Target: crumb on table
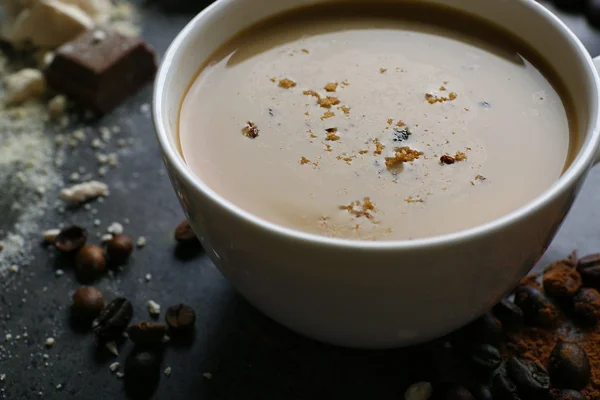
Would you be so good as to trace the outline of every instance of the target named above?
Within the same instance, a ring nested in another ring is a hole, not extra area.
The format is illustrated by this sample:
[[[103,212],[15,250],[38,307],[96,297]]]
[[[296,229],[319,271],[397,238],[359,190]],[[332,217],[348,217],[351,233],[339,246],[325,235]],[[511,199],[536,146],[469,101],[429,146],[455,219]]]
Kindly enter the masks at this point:
[[[331,83],[327,83],[324,88],[327,92],[335,92],[337,89],[338,83],[336,82],[329,82]]]
[[[335,116],[335,113],[331,111],[327,111],[319,118],[322,120],[324,120]]]
[[[323,98],[319,98],[318,103],[322,108],[331,108],[332,106],[340,104],[340,100],[337,97],[333,96],[327,96]]]
[[[246,125],[242,128],[242,132],[244,136],[248,137],[253,139],[259,136],[259,130],[257,126],[252,122],[251,121],[247,121]]]
[[[306,164],[310,162],[310,160],[303,156],[302,155],[300,162],[301,166],[302,165]]]
[[[467,157],[465,153],[460,151],[455,153],[454,159],[458,162],[464,161],[467,160]]]
[[[72,186],[61,189],[60,194],[61,197],[74,203],[82,203],[101,196],[105,197],[109,195],[109,189],[108,185],[102,182],[92,180],[92,181],[83,182]]]
[[[339,206],[339,209],[348,211],[351,214],[358,218],[360,217],[364,217],[371,220],[374,216],[373,215],[376,211],[375,204],[371,201],[369,197],[365,197],[362,202],[358,200],[346,205]]]
[[[337,160],[341,160],[345,162],[346,164],[351,165],[353,159],[357,157],[356,155],[349,155],[346,153],[342,153],[342,155],[336,157]]]
[[[312,90],[307,90],[303,91],[303,93],[304,95],[316,97],[318,99],[322,98],[321,97],[320,94]]]
[[[339,135],[337,133],[337,128],[329,128],[327,129],[326,130],[327,134],[326,135],[326,140],[331,141],[336,141],[340,139]]]
[[[479,174],[475,176],[475,177],[471,182],[470,180],[471,185],[475,186],[476,184],[486,180],[487,178]]]
[[[419,158],[424,153],[413,149],[407,146],[403,146],[405,147],[400,147],[395,149],[395,155],[392,157],[385,157],[385,163],[388,168],[396,166],[406,162],[411,162]]]
[[[405,201],[406,202],[410,204],[413,203],[423,203],[424,201],[423,199],[417,196],[418,197],[414,197],[410,196],[406,198]]]
[[[286,78],[280,80],[278,86],[282,88],[287,89],[292,88],[296,86],[296,82]]]
[[[457,94],[454,92],[450,92],[452,93],[449,93],[448,97],[442,96],[438,96],[431,93],[427,93],[425,94],[425,98],[430,104],[441,103],[454,100],[457,98]]]
[[[380,139],[376,139],[372,142],[374,143],[376,148],[375,149],[374,154],[377,155],[381,155],[383,150],[385,149],[385,146],[378,140]]]

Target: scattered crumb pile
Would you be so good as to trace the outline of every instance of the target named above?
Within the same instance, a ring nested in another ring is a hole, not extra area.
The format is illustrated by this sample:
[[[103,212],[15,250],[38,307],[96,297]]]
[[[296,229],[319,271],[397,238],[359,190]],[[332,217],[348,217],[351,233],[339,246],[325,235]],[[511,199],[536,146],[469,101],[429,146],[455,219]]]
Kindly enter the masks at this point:
[[[133,10],[129,3],[121,2],[115,5],[109,0],[2,0],[2,7],[6,15],[0,25],[0,37],[16,47],[55,48],[73,39],[81,33],[98,25],[110,25],[121,33],[131,35],[137,35],[139,31],[132,18]]]
[[[0,278],[11,270],[31,264],[31,246],[39,241],[30,239],[45,230],[45,213],[51,209],[61,209],[65,203],[57,196],[64,185],[59,169],[69,152],[65,148],[82,143],[86,134],[68,127],[78,118],[68,114],[69,100],[63,95],[52,95],[48,89],[41,69],[51,61],[53,56],[52,50],[87,30],[98,25],[106,26],[126,35],[139,35],[138,17],[135,8],[127,2],[114,3],[110,0],[0,0],[0,8],[3,14],[0,20],[0,38],[18,51],[8,50],[0,52],[0,167],[0,183],[2,190],[0,197]],[[107,159],[98,161],[102,165],[97,175],[102,176],[109,166],[116,166],[116,153],[99,155]],[[107,135],[102,133],[93,143],[99,149],[104,148]]]
[[[0,185],[3,189],[0,198],[0,211],[3,217],[3,226],[14,226],[11,232],[0,232],[0,277],[14,264],[28,264],[25,237],[37,233],[41,229],[38,225],[45,212],[53,203],[56,196],[52,194],[57,188],[62,186],[62,180],[54,165],[54,148],[53,137],[45,133],[45,122],[48,112],[45,104],[38,102],[28,102],[18,107],[0,108]],[[7,59],[0,53],[0,76],[6,76],[10,70],[7,66]]]

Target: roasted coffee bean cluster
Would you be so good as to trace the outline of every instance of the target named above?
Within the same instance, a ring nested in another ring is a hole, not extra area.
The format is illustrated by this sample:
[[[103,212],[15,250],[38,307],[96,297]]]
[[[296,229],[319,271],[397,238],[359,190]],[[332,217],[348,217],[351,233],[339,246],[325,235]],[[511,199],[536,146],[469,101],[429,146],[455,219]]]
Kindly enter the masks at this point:
[[[131,324],[134,313],[134,306],[126,297],[117,297],[105,304],[105,298],[101,291],[94,287],[84,286],[77,289],[72,297],[71,312],[72,321],[75,327],[93,331],[99,345],[104,346],[115,355],[118,351],[117,345],[128,338],[136,345],[127,358],[125,366],[126,388],[135,390],[137,396],[140,390],[152,392],[158,379],[162,356],[162,351],[171,338],[189,340],[193,338],[196,315],[193,308],[184,304],[177,304],[168,308],[165,314],[165,323],[154,321],[143,321]],[[64,254],[74,255],[75,266],[78,279],[84,282],[92,282],[103,276],[107,269],[121,266],[127,262],[134,249],[133,240],[128,235],[117,234],[106,243],[106,250],[99,245],[87,244],[88,234],[86,230],[77,226],[72,226],[62,230],[53,242],[57,250]],[[195,246],[201,248],[201,245],[187,221],[183,221],[177,227],[173,235],[179,246]]]
[[[75,270],[78,280],[84,283],[90,283],[99,279],[107,272],[107,268],[116,268],[126,263],[133,251],[133,241],[131,237],[127,235],[116,235],[106,243],[106,251],[101,246],[93,244],[86,244],[88,237],[87,230],[78,226],[71,226],[61,230],[54,242],[55,248],[61,252],[67,254],[75,254]]]
[[[54,242],[55,248],[65,254],[74,254],[76,277],[83,283],[91,283],[99,279],[110,269],[115,269],[126,264],[134,250],[134,242],[130,236],[123,234],[117,234],[105,243],[106,249],[98,245],[86,243],[88,239],[88,231],[80,226],[71,226],[61,230]],[[173,234],[174,238],[180,245],[201,247],[201,245],[187,220],[183,220],[176,228]]]
[[[169,307],[165,316],[165,323],[154,321],[144,321],[130,325],[133,317],[133,305],[129,300],[123,297],[117,297],[104,306],[104,295],[97,289],[91,287],[80,287],[73,296],[71,310],[73,318],[80,326],[91,327],[96,336],[98,344],[105,346],[113,352],[117,352],[117,344],[123,341],[126,336],[136,345],[127,358],[125,368],[126,389],[134,390],[138,396],[140,391],[149,390],[148,396],[153,391],[158,381],[163,349],[170,337],[177,337],[183,333],[193,333],[196,315],[191,307],[183,304],[179,304]]]
[[[566,324],[572,324],[583,334],[596,334],[596,325],[600,318],[600,260],[600,253],[577,259],[574,255],[550,265],[541,276],[530,276],[524,279],[511,296],[497,304],[491,311],[461,330],[449,336],[445,342],[444,350],[449,351],[453,360],[450,368],[447,364],[439,370],[451,371],[450,376],[434,376],[434,383],[430,399],[438,400],[530,400],[545,399],[564,400],[597,399],[591,393],[592,367],[587,353],[575,336],[573,341],[561,340],[553,347],[549,343],[544,365],[533,357],[514,353],[509,344],[511,337],[526,329],[536,329],[551,333]],[[436,363],[442,356],[437,352],[432,362]],[[407,400],[418,400],[407,392]]]
[[[184,304],[179,304],[169,307],[165,316],[165,324],[154,321],[143,321],[130,326],[133,315],[133,304],[124,297],[117,297],[104,306],[104,295],[97,289],[93,287],[80,287],[72,297],[71,311],[75,321],[83,325],[91,324],[99,342],[104,343],[108,341],[118,340],[123,337],[123,333],[127,331],[129,338],[136,344],[144,346],[154,346],[163,343],[166,335],[176,336],[184,332],[188,333],[193,330],[196,318],[193,308]]]

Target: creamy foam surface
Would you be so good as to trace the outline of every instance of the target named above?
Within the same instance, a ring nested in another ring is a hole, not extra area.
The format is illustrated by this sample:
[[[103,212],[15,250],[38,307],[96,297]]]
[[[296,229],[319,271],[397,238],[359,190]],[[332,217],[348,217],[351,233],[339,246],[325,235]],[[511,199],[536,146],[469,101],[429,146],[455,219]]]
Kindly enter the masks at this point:
[[[566,109],[559,95],[546,78],[513,47],[492,45],[483,39],[425,23],[373,15],[347,15],[342,18],[298,12],[265,22],[230,41],[205,65],[183,101],[180,118],[180,139],[183,156],[194,173],[218,194],[256,216],[285,227],[331,237],[370,240],[396,240],[420,238],[459,231],[489,222],[525,205],[557,181],[569,159],[570,134]],[[454,158],[454,164],[444,164],[439,159],[445,155]]]

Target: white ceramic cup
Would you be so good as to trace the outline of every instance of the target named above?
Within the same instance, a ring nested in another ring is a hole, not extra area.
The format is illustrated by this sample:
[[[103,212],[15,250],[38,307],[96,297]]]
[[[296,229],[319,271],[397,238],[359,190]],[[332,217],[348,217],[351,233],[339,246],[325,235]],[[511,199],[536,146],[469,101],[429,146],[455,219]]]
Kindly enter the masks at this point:
[[[177,150],[177,127],[180,104],[199,67],[213,52],[236,33],[268,17],[296,7],[338,0],[218,0],[191,21],[176,38],[165,55],[156,80],[153,109],[156,132],[173,185],[193,228],[216,266],[244,297],[270,317],[297,332],[324,342],[360,348],[387,348],[412,344],[443,335],[469,322],[488,310],[512,289],[543,254],[570,207],[596,157],[599,141],[599,78],[592,59],[580,42],[568,28],[541,5],[529,0],[420,0],[427,3],[448,5],[500,25],[539,51],[561,77],[574,101],[580,137],[577,157],[558,181],[532,202],[495,221],[463,231],[436,237],[407,241],[370,242],[334,239],[305,233],[278,226],[254,216],[220,196],[191,172]]]

